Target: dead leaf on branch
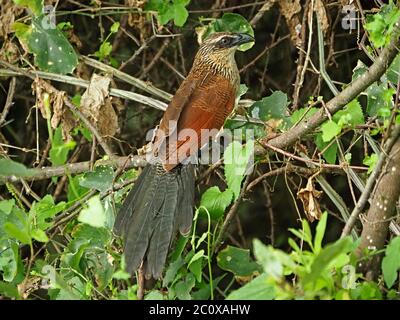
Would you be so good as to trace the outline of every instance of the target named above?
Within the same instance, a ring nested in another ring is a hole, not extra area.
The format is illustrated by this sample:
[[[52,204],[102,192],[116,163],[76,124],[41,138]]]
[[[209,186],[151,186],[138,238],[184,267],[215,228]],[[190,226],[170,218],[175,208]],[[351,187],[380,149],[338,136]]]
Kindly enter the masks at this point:
[[[6,0],[0,0],[0,38],[8,39],[8,34],[12,33],[12,26],[16,19],[16,17],[23,13],[24,9],[24,8],[16,6],[13,2],[14,1]]]
[[[314,174],[313,176],[309,178],[307,183],[306,188],[302,188],[297,194],[297,196],[302,202],[305,213],[308,220],[312,223],[315,219],[319,220],[321,216],[321,211],[320,206],[318,200],[322,194],[322,192],[315,189],[313,181]]]
[[[324,34],[326,34],[329,28],[329,22],[326,10],[324,4],[322,0],[317,0],[315,4],[315,8],[314,9],[317,14],[317,17],[321,25],[321,28]]]
[[[110,78],[97,75],[98,74],[93,74],[89,86],[82,96],[81,101],[81,111],[90,121],[94,123],[99,132],[103,136],[114,136],[119,130],[117,115],[112,105],[110,96],[109,95],[109,88],[111,80]]]
[[[297,45],[299,45],[301,41],[300,36],[301,24],[299,14],[301,10],[300,0],[284,0],[279,2],[280,10],[285,19],[290,31],[291,36],[291,40]]]
[[[45,81],[41,79],[37,78],[32,84],[32,88],[36,96],[36,105],[41,112],[43,118],[47,119],[51,118],[50,122],[53,129],[57,128],[61,124],[63,139],[66,140],[72,140],[70,133],[76,126],[78,122],[71,111],[64,105],[63,101],[65,93],[64,91],[55,90]]]

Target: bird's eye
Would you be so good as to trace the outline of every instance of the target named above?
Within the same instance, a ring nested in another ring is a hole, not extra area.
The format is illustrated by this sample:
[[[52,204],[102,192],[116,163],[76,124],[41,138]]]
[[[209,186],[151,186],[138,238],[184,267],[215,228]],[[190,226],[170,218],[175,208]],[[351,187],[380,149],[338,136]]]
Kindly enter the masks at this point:
[[[224,45],[228,45],[230,41],[230,39],[226,37],[224,39],[223,37],[220,41],[221,44]]]

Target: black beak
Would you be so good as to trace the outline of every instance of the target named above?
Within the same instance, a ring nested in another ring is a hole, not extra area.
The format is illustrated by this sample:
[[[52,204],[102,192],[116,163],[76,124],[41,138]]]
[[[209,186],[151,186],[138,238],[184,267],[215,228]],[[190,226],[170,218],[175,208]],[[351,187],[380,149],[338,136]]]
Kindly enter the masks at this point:
[[[235,35],[235,39],[233,41],[232,45],[239,46],[239,45],[255,41],[253,37],[250,35],[243,33],[238,33]]]

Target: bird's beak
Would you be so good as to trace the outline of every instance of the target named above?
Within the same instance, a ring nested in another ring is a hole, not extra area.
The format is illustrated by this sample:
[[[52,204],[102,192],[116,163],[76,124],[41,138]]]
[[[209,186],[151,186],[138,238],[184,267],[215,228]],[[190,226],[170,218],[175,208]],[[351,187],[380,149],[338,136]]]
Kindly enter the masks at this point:
[[[235,35],[235,39],[232,44],[236,46],[238,46],[246,43],[253,42],[255,41],[253,37],[250,35],[243,33],[239,33]]]

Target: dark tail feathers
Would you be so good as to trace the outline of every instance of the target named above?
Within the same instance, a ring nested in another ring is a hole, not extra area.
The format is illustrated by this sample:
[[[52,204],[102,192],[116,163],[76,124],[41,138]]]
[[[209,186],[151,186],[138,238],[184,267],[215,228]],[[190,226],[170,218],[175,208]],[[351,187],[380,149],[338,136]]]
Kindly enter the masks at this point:
[[[144,169],[126,199],[118,214],[114,229],[116,233],[123,236],[125,245],[124,252],[128,271],[132,273],[138,269],[144,260],[145,277],[159,279],[162,274],[171,241],[178,228],[182,235],[188,234],[191,229],[193,214],[195,178],[193,164],[181,165],[169,172],[165,172],[161,165],[148,164]]]

